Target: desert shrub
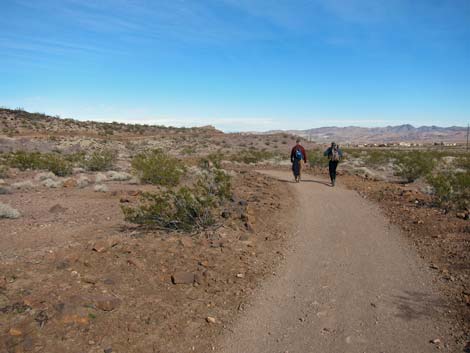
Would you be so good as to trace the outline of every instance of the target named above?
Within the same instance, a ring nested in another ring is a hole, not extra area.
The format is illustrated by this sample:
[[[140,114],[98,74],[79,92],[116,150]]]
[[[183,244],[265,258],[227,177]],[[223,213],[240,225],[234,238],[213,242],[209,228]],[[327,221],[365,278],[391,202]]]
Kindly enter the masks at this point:
[[[395,165],[397,168],[396,174],[405,178],[408,182],[412,182],[421,177],[425,177],[430,174],[436,165],[436,161],[434,157],[431,153],[420,151],[412,151],[410,152],[403,152],[395,155]]]
[[[21,169],[19,170],[36,169],[41,169],[42,163],[41,153],[37,152],[32,152],[18,151],[9,154],[6,158],[8,163],[11,167]]]
[[[367,152],[365,156],[364,161],[366,165],[376,166],[388,164],[394,157],[394,153],[392,151],[382,150],[371,150]]]
[[[442,172],[435,175],[431,175],[427,177],[427,181],[433,188],[437,203],[439,206],[454,207],[460,209],[465,209],[470,207],[470,172],[461,172],[453,173],[448,171],[446,172]]]
[[[324,156],[322,151],[320,150],[309,150],[311,151],[307,151],[307,155],[308,161],[311,167],[320,167],[324,166],[328,164],[328,157]]]
[[[468,154],[467,154],[463,156],[459,156],[456,160],[456,163],[455,163],[457,167],[462,169],[468,172],[470,171],[470,155]]]
[[[8,165],[23,170],[31,169],[34,170],[48,170],[58,176],[65,176],[71,174],[72,170],[72,164],[59,154],[55,153],[43,153],[35,152],[18,151],[9,154],[6,158]]]
[[[222,157],[222,153],[218,152],[220,153],[212,153],[203,158],[200,159],[199,163],[200,167],[204,169],[208,169],[211,168],[211,163],[214,168],[221,168]]]
[[[56,175],[61,177],[69,175],[72,173],[72,164],[63,157],[57,154],[49,153],[43,155],[42,161],[42,165],[41,169],[49,170]]]
[[[185,169],[183,164],[177,159],[167,154],[161,150],[156,149],[139,154],[132,159],[132,167],[135,173],[142,182],[159,185],[169,186],[173,186],[177,185]]]
[[[249,149],[245,149],[229,157],[230,160],[247,164],[254,164],[263,161],[282,157],[278,153],[265,150],[260,150],[252,148]]]
[[[218,169],[204,171],[202,174],[192,186],[184,186],[177,189],[170,189],[164,190],[154,193],[145,193],[141,195],[140,203],[137,207],[121,206],[126,220],[130,222],[160,229],[190,231],[205,228],[215,223],[214,212],[220,202],[230,197],[231,191],[230,177],[222,171]]]
[[[104,150],[102,151],[96,151],[87,157],[84,162],[84,166],[87,170],[92,171],[106,171],[112,169],[116,160],[117,156],[115,151],[109,150]]]
[[[20,215],[19,211],[6,204],[0,203],[0,218],[2,218],[15,219],[20,217]]]
[[[8,176],[8,172],[9,170],[8,166],[4,165],[1,165],[0,163],[0,178],[6,178]]]

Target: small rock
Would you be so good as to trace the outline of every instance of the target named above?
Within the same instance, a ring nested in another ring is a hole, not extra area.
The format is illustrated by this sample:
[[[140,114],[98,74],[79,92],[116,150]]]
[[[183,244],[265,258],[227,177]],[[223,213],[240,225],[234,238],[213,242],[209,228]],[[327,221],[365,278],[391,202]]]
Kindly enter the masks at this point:
[[[242,234],[239,238],[240,241],[246,241],[250,240],[250,236],[246,234]]]
[[[245,200],[240,200],[239,203],[239,205],[244,206],[245,206],[249,203]]]
[[[190,284],[194,283],[195,279],[195,275],[193,273],[187,272],[177,272],[171,276],[171,281],[172,279],[173,284]]]
[[[115,309],[116,307],[120,305],[120,299],[112,296],[99,296],[94,299],[94,302],[97,308],[104,311],[111,311]]]
[[[193,246],[193,240],[191,238],[185,237],[183,237],[179,239],[179,244],[183,246],[183,247],[192,248]]]
[[[12,336],[16,337],[24,335],[23,334],[23,333],[21,329],[12,327],[8,332],[10,336]]]
[[[222,218],[225,218],[226,219],[230,217],[231,216],[231,212],[227,210],[224,210],[221,214]]]
[[[441,340],[438,338],[435,339],[430,341],[430,343],[432,343],[436,345],[440,345],[441,344]]]
[[[51,213],[64,213],[66,210],[67,209],[63,207],[59,204],[56,204],[50,208],[49,211]]]
[[[235,276],[238,278],[244,278],[244,274],[243,273],[239,273]]]
[[[104,348],[104,353],[112,353],[113,351],[113,349],[111,348],[106,348],[105,350]]]
[[[91,284],[96,284],[98,281],[96,277],[88,275],[85,275],[82,280],[83,280],[83,282]]]
[[[216,323],[216,319],[214,317],[210,317],[210,316],[206,318],[206,321],[211,324],[215,324]]]
[[[63,187],[68,188],[73,188],[78,186],[78,182],[73,178],[68,178],[70,179],[65,180],[63,184]]]
[[[128,203],[130,202],[129,198],[125,197],[121,197],[120,199],[120,203]]]

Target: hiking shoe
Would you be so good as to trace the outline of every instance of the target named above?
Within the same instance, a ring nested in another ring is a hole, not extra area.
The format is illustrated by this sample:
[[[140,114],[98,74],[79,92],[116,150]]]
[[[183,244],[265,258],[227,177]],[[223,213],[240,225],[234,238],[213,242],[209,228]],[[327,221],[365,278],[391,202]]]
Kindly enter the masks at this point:
[[[333,188],[335,185],[335,180],[332,180],[332,184],[331,182]]]

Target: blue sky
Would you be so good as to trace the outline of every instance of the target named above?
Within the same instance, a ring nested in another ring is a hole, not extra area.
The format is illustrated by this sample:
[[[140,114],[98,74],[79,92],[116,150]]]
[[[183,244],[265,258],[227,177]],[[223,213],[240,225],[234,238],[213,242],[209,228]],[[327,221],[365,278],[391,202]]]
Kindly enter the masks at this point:
[[[470,118],[470,1],[466,0],[190,0],[0,0],[0,105],[87,120],[139,122],[180,126],[213,125],[226,131],[284,129],[298,129],[335,125],[381,126],[408,123],[419,125],[466,125]]]

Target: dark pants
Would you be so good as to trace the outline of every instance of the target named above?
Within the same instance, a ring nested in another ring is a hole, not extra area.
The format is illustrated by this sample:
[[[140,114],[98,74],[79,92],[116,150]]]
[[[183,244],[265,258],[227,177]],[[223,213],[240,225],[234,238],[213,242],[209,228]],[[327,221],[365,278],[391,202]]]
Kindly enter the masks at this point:
[[[329,161],[329,173],[331,181],[334,181],[336,178],[336,170],[338,165],[338,161]]]

